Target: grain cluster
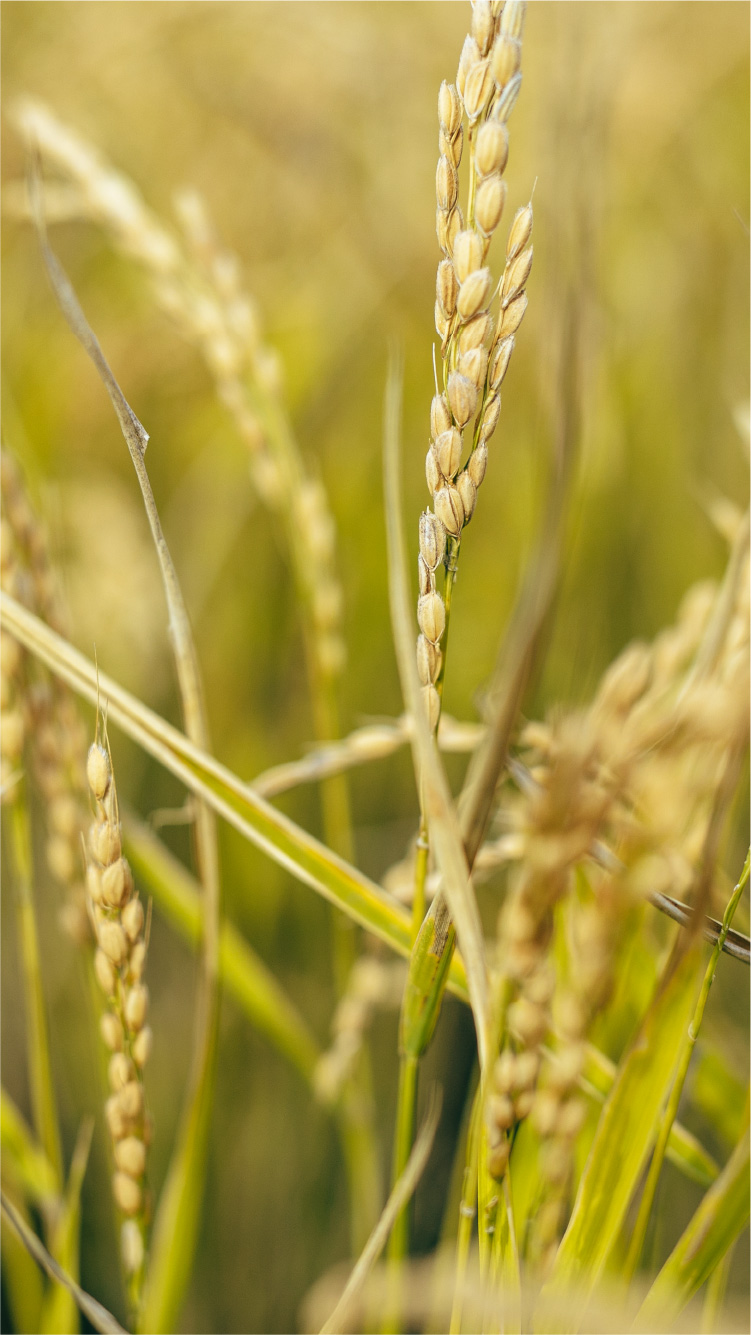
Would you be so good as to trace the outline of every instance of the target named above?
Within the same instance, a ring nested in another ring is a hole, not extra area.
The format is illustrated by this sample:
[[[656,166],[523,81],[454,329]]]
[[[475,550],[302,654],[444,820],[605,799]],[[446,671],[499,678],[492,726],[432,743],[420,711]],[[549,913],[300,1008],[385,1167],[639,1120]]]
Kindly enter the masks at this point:
[[[447,622],[447,607],[462,531],[472,517],[488,461],[488,444],[498,423],[501,406],[501,387],[527,303],[525,287],[533,260],[531,203],[518,210],[509,233],[502,276],[497,283],[488,262],[491,240],[501,221],[507,193],[504,175],[508,157],[508,121],[521,89],[521,42],[525,11],[523,0],[507,0],[507,4],[478,0],[473,7],[472,30],[464,41],[455,84],[443,83],[438,97],[439,159],[436,176],[436,232],[443,256],[437,268],[435,322],[441,345],[443,390],[435,392],[430,415],[431,440],[426,459],[426,477],[433,507],[420,517],[417,667],[430,724],[435,729],[440,715],[443,669],[441,645]],[[468,194],[465,214],[459,201],[460,168],[467,138]],[[445,568],[445,594],[437,589],[437,573]]]

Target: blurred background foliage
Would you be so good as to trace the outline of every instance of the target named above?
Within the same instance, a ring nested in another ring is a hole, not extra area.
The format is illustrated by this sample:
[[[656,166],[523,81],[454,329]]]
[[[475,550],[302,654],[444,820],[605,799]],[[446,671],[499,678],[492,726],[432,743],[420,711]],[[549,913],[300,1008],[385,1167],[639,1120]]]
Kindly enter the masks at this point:
[[[596,3],[531,3],[525,32],[523,92],[511,122],[508,216],[535,191],[535,266],[481,502],[462,552],[446,690],[448,711],[472,719],[539,522],[559,412],[555,387],[569,293],[583,346],[581,424],[560,594],[546,662],[526,714],[587,700],[606,665],[632,637],[653,637],[695,579],[721,577],[727,549],[708,512],[718,495],[745,505],[748,405],[748,7],[737,3]],[[40,97],[133,179],[160,216],[170,219],[173,191],[190,184],[203,194],[225,245],[236,251],[284,366],[286,399],[309,467],[325,481],[337,523],[349,659],[341,696],[344,727],[401,710],[387,607],[380,440],[387,348],[396,339],[406,355],[404,504],[413,540],[425,490],[435,266],[434,205],[438,84],[454,76],[470,8],[460,3],[63,3],[3,4],[3,87],[6,110],[20,93]],[[215,754],[244,777],[302,753],[313,737],[297,611],[281,539],[247,484],[247,457],[197,355],[154,307],[145,280],[92,225],[56,226],[53,240],[127,397],[152,436],[147,460],[169,542],[182,577],[203,664]],[[71,613],[71,639],[166,718],[179,718],[158,573],[130,462],[102,387],[54,305],[30,226],[10,216],[3,223],[4,429],[49,528]],[[348,1250],[346,1190],[334,1126],[296,1076],[227,1002],[202,1237],[183,1325],[184,1330],[290,1330],[309,1283]],[[325,1043],[333,1004],[329,916],[323,903],[226,830],[221,833],[226,908],[285,984]],[[156,915],[148,964],[156,1048],[147,1083],[156,1121],[152,1176],[161,1182],[189,1063],[194,960]],[[93,1037],[84,1031],[78,960],[58,936],[53,885],[39,884],[54,1062],[68,1154],[81,1116],[98,1105]],[[417,810],[410,757],[404,752],[351,776],[358,863],[376,878],[405,851]],[[118,1310],[115,1240],[100,1128],[84,1192],[82,1283]],[[145,814],[182,804],[180,787],[118,735],[112,736],[120,799]],[[724,959],[705,1030],[746,1074],[747,974]],[[3,1082],[27,1108],[12,915],[3,931]],[[396,1016],[375,1023],[375,1073],[385,1181],[393,1116]],[[699,1195],[672,1172],[651,1260],[664,1254]],[[304,788],[281,801],[296,820],[319,833],[317,793]],[[6,116],[2,151],[6,184],[24,173],[23,152]],[[745,798],[725,855],[729,875],[741,867]],[[187,833],[167,825],[163,837],[187,859]],[[732,1284],[746,1283],[742,1244]]]

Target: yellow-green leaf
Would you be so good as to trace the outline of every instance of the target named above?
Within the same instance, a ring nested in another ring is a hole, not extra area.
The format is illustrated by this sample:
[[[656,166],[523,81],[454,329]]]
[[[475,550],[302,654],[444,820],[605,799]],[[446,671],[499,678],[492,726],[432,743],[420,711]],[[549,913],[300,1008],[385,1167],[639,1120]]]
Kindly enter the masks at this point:
[[[684,1232],[653,1283],[637,1315],[635,1329],[647,1331],[665,1328],[682,1310],[705,1281],[749,1222],[750,1205],[749,1188],[749,1134],[747,1129],[718,1179],[707,1192]]]
[[[582,1305],[598,1281],[621,1230],[627,1210],[655,1139],[659,1116],[671,1087],[681,1038],[693,1012],[701,963],[701,947],[693,946],[669,972],[655,996],[637,1036],[619,1066],[613,1088],[605,1104],[588,1161],[581,1180],[570,1222],[559,1249],[547,1288],[550,1293],[575,1288]]]

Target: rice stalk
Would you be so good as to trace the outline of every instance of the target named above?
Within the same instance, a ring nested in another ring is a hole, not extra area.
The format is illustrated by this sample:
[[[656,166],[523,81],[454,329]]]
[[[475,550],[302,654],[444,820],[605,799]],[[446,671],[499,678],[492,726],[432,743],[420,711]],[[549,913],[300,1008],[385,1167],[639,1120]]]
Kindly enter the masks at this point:
[[[218,957],[221,908],[217,838],[214,815],[200,800],[196,805],[194,830],[197,863],[204,890],[205,920],[202,981],[196,1008],[196,1035],[190,1086],[176,1146],[155,1224],[153,1249],[144,1306],[140,1318],[154,1329],[170,1329],[178,1312],[189,1274],[196,1239],[207,1148],[219,1021],[219,982]],[[137,475],[158,558],[168,612],[171,641],[186,730],[193,741],[204,747],[208,744],[208,728],[199,666],[185,603],[162,529],[144,460],[148,436],[124,396],[85,317],[72,287],[47,240],[42,209],[38,168],[35,163],[31,178],[32,209],[48,274],[64,317],[95,365],[112,402]],[[133,1275],[132,1300],[140,1310],[143,1279],[143,1230],[139,1228],[140,1244],[123,1248],[129,1259],[126,1269]]]

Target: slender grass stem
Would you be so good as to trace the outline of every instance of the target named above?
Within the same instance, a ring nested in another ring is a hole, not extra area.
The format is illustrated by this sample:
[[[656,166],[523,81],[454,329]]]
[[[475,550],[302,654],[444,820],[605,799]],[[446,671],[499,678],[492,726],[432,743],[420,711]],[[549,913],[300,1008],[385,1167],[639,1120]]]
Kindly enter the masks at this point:
[[[466,1162],[464,1171],[462,1195],[459,1210],[459,1219],[456,1246],[455,1275],[455,1288],[449,1330],[451,1335],[460,1335],[462,1319],[463,1297],[465,1289],[469,1254],[477,1204],[479,1149],[482,1109],[482,1082],[479,1082],[474,1097],[467,1140]]]
[[[676,1116],[686,1077],[724,941],[741,897],[749,881],[751,854],[749,849],[741,875],[723,915],[722,928],[709,960],[691,1021],[683,1037],[675,1078],[660,1124],[656,1143],[623,1269],[625,1282],[630,1282],[640,1259],[669,1138]]]
[[[393,1148],[392,1187],[395,1187],[405,1169],[411,1153],[414,1141],[419,1058],[409,1053],[402,1053],[400,1057],[396,1123]],[[396,1216],[389,1239],[388,1254],[390,1265],[390,1297],[387,1316],[383,1326],[384,1335],[393,1335],[400,1330],[401,1288],[403,1263],[409,1249],[409,1205],[405,1204]]]
[[[359,1255],[379,1214],[380,1208],[380,1174],[369,1051],[364,1042],[349,1080],[349,1089],[340,1105],[338,1119],[350,1193],[350,1230],[353,1255]],[[327,776],[320,786],[323,831],[326,845],[350,863],[355,856],[348,782],[344,773]],[[315,650],[313,620],[309,617],[305,630],[308,666],[316,735],[319,741],[329,742],[340,737],[339,713],[333,677],[321,671]],[[334,975],[337,997],[344,995],[357,955],[357,938],[354,923],[334,909],[331,914]]]
[[[394,1142],[392,1179],[395,1184],[403,1171],[411,1152],[414,1135],[418,1069],[419,1059],[410,1054],[404,1054],[400,1059],[397,1114]],[[409,1241],[408,1216],[406,1206],[398,1215],[391,1233],[388,1254],[392,1260],[401,1261],[407,1253]]]

